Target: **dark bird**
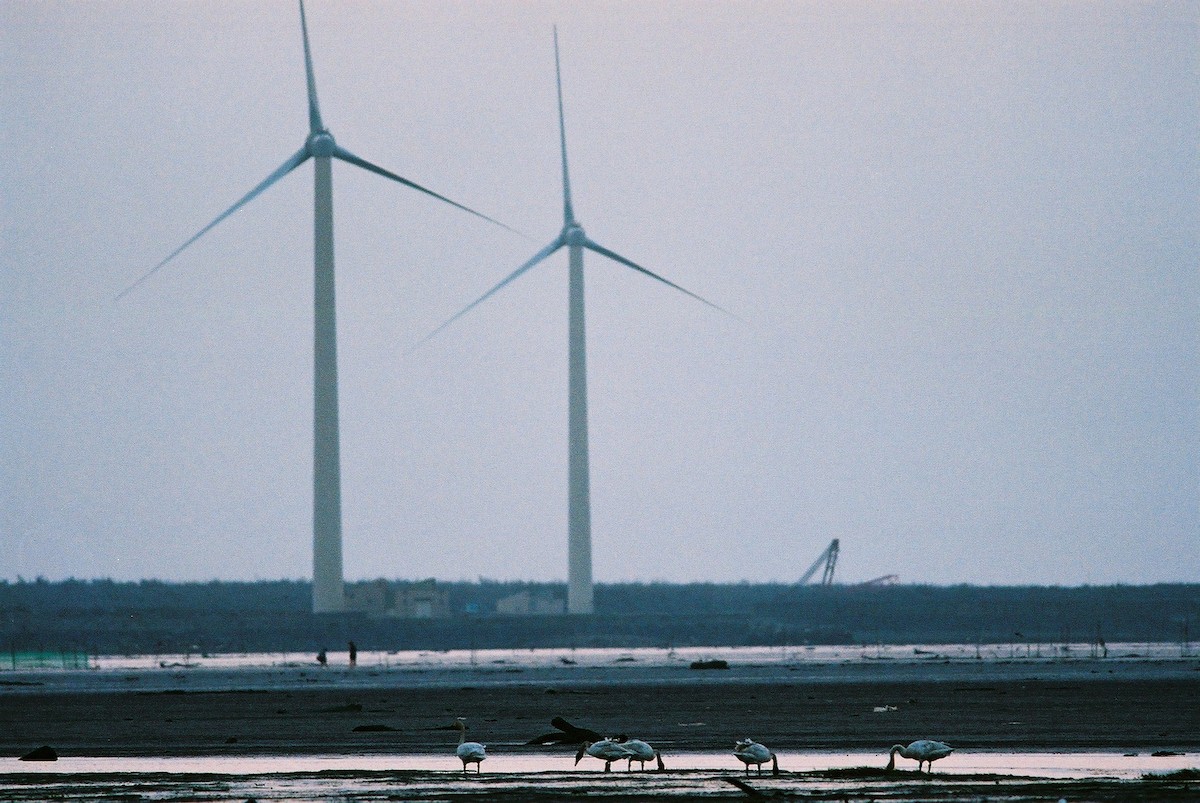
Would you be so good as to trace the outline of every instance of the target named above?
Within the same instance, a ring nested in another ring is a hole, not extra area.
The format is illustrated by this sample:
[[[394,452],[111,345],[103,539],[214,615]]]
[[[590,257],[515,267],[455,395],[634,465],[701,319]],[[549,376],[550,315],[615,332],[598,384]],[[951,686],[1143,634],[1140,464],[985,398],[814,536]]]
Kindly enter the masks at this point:
[[[544,734],[528,741],[526,745],[575,745],[587,742],[592,743],[603,741],[604,737],[600,733],[589,729],[576,727],[561,717],[555,717],[550,723],[557,731]]]

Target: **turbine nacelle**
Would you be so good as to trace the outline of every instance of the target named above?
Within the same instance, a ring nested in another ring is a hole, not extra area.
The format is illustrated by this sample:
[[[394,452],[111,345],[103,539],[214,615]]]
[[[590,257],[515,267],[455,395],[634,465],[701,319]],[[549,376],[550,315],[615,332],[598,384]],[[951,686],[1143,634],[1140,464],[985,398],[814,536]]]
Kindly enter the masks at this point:
[[[564,226],[561,237],[565,245],[575,247],[585,247],[588,243],[588,239],[582,227],[574,223]]]
[[[334,156],[337,149],[336,143],[331,133],[327,129],[316,132],[310,135],[306,143],[306,146],[310,155],[316,158]]]

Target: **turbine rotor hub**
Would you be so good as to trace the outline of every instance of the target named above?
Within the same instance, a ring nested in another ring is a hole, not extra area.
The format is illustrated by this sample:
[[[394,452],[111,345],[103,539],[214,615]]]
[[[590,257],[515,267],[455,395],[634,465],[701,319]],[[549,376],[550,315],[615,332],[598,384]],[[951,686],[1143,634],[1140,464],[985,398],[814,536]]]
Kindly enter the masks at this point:
[[[577,246],[581,247],[585,245],[587,240],[586,236],[582,227],[577,224],[568,225],[564,230],[564,237],[565,243],[569,246]]]
[[[307,145],[310,152],[313,157],[329,157],[333,156],[336,149],[336,144],[334,139],[327,129],[311,135],[308,140]]]

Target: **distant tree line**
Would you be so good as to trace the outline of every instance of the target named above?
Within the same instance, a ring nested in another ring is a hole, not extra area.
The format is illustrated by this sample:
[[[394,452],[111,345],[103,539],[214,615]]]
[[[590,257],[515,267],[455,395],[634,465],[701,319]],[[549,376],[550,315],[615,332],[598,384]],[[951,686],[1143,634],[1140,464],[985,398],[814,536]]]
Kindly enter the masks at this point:
[[[564,584],[489,581],[438,583],[448,592],[453,617],[441,619],[372,618],[363,614],[314,615],[310,611],[311,589],[308,581],[171,583],[156,581],[68,580],[0,581],[0,651],[79,650],[94,654],[121,654],[312,651],[339,647],[354,638],[360,649],[425,649],[765,645],[947,643],[1012,644],[1193,640],[1200,629],[1200,585],[1046,587],[908,586],[793,586],[778,584],[603,584],[597,586],[595,616],[496,616],[495,601],[524,589],[540,596],[565,597]]]

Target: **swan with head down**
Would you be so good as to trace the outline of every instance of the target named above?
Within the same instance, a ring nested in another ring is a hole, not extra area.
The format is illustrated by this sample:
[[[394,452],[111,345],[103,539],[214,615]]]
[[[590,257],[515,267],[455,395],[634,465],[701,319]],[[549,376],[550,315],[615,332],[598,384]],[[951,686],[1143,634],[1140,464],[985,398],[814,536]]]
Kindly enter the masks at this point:
[[[772,761],[772,775],[780,775],[777,756],[765,746],[750,739],[746,738],[735,743],[734,756],[745,764],[746,774],[749,775],[749,766],[757,765],[758,773],[762,774],[762,765],[768,761]]]
[[[889,772],[895,769],[895,758],[897,754],[907,759],[918,760],[918,772],[920,772],[922,764],[928,764],[927,771],[931,771],[932,762],[947,756],[954,750],[951,746],[939,741],[924,739],[912,742],[906,746],[898,743],[891,748],[889,763],[886,768]]]

